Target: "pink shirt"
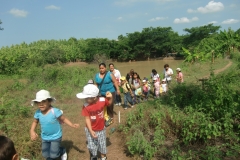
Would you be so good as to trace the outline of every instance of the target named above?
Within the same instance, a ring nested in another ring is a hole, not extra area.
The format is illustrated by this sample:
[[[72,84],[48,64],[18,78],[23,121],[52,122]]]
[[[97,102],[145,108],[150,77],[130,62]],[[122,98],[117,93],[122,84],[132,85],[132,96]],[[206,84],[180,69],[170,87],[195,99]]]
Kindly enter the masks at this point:
[[[179,72],[177,76],[177,82],[182,83],[183,81],[183,76],[182,72]],[[180,79],[181,77],[181,81]]]

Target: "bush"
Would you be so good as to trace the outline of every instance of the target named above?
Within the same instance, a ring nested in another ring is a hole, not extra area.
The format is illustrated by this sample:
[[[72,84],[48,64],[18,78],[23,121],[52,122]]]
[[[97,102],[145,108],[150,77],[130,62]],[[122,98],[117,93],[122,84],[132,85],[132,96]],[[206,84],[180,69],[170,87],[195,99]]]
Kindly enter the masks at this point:
[[[184,84],[173,87],[171,89],[165,96],[158,100],[152,101],[139,105],[136,111],[128,114],[126,123],[122,130],[128,135],[127,144],[128,149],[131,154],[141,156],[145,159],[151,159],[154,157],[158,159],[214,159],[235,158],[240,156],[239,147],[240,149],[240,141],[239,137],[240,129],[240,103],[239,92],[240,70],[234,69],[233,71],[216,76],[212,75],[209,80],[205,82],[204,87],[196,84]],[[170,145],[166,145],[166,143],[170,143]],[[146,148],[144,150],[142,146]]]

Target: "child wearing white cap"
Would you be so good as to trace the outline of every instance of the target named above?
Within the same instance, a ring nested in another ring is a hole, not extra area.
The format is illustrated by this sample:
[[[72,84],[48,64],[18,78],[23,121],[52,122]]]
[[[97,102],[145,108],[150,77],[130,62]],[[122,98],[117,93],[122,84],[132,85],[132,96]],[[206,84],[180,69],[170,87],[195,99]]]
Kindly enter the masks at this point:
[[[166,93],[168,88],[167,87],[166,79],[165,78],[163,79],[162,80],[160,87],[160,94],[162,95]]]
[[[62,111],[57,108],[52,107],[51,103],[55,101],[56,99],[52,97],[51,97],[49,92],[45,90],[40,90],[40,91],[36,93],[36,99],[32,100],[32,107],[35,103],[37,105],[39,109],[35,112],[34,116],[34,120],[31,127],[30,132],[31,140],[36,140],[38,136],[35,131],[36,126],[37,126],[39,122],[41,127],[42,149],[42,156],[48,160],[52,160],[61,157],[61,160],[67,160],[67,156],[66,149],[60,147],[62,138],[62,128],[60,122],[63,122],[68,125],[74,128],[78,128],[80,124],[74,124],[71,122],[64,116],[63,115]]]
[[[178,68],[176,69],[177,73],[176,79],[178,84],[183,83],[183,75],[180,68]]]
[[[106,146],[106,133],[104,115],[104,107],[109,106],[112,104],[112,96],[111,92],[106,92],[106,98],[104,97],[98,97],[99,91],[98,87],[92,84],[87,84],[89,85],[84,86],[83,92],[76,94],[77,98],[81,99],[85,99],[85,103],[83,106],[82,110],[82,114],[85,118],[86,124],[85,130],[88,143],[87,146],[91,154],[91,160],[97,160],[97,151],[100,151],[101,155],[101,160],[107,160],[106,155],[107,151]]]

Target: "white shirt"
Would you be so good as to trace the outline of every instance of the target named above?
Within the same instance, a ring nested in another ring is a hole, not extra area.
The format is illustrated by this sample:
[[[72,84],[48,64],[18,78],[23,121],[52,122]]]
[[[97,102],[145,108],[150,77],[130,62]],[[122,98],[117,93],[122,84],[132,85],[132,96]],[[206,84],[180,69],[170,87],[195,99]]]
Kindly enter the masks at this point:
[[[120,80],[121,76],[120,71],[116,69],[115,68],[113,72],[112,72],[116,79],[120,84],[121,81]]]
[[[167,80],[168,81],[172,80],[172,77],[168,75],[171,74],[172,75],[173,74],[173,70],[170,68],[169,67],[167,72],[165,68],[164,71],[164,75]]]
[[[167,84],[161,84],[162,88],[164,92],[167,92]]]
[[[151,74],[151,78],[154,79],[152,78],[157,78],[159,80],[160,77],[158,73],[155,75],[152,73]]]

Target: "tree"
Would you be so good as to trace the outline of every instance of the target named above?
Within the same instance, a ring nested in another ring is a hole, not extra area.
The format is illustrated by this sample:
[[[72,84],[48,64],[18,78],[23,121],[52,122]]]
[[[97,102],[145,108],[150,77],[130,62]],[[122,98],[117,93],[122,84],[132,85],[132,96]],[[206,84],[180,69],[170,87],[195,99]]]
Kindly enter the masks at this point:
[[[2,22],[0,19],[0,24],[1,26]],[[3,30],[3,27],[2,29],[0,25],[0,30]]]
[[[218,39],[221,43],[223,47],[227,52],[229,55],[232,51],[234,52],[236,47],[239,47],[240,45],[240,36],[230,28],[227,29],[229,30],[220,31],[220,33],[218,37]]]
[[[187,33],[184,37],[184,38],[183,42],[185,47],[192,49],[198,45],[202,39],[210,37],[212,35],[217,34],[217,32],[220,28],[220,26],[213,26],[213,24],[208,24],[208,25],[197,27],[193,27],[189,29],[187,28],[184,29],[185,33],[186,31]]]

